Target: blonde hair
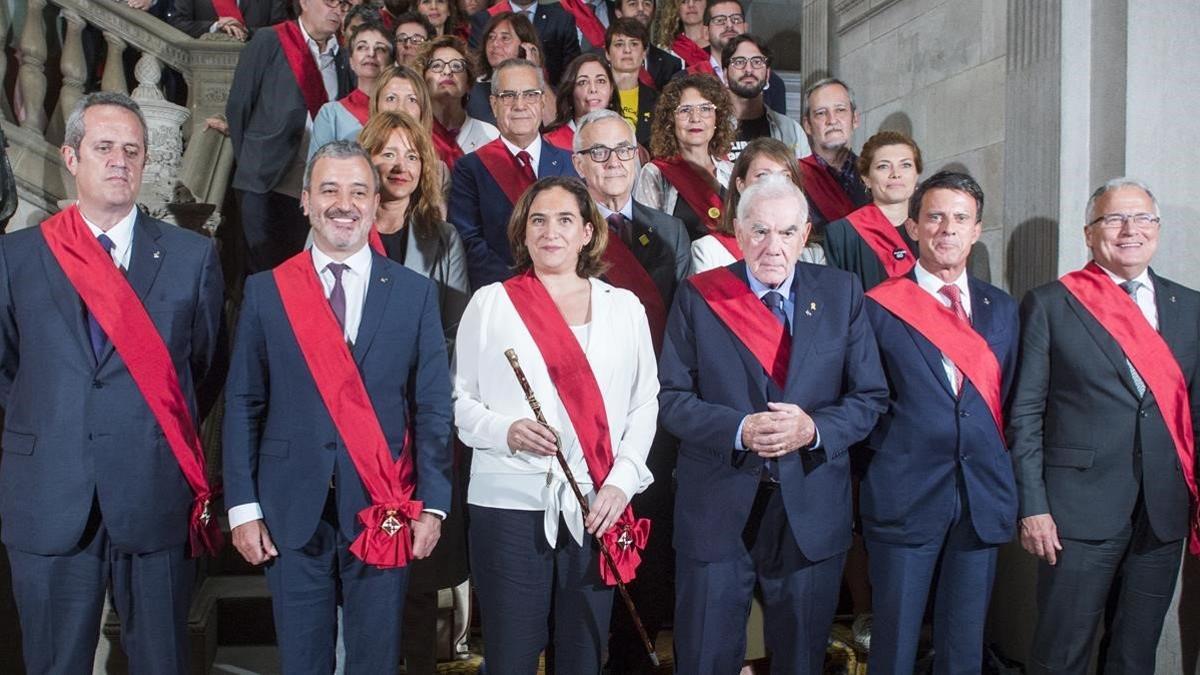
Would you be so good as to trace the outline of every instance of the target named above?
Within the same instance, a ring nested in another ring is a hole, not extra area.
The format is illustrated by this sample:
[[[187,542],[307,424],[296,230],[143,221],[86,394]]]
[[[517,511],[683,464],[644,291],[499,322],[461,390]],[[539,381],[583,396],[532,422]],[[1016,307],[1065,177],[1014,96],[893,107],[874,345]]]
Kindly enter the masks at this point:
[[[419,121],[426,130],[431,130],[433,117],[431,100],[428,88],[422,76],[407,66],[401,65],[393,65],[384,69],[377,80],[375,89],[370,98],[369,113],[373,118],[379,111],[379,97],[391,80],[398,78],[406,80],[410,82],[419,101],[421,112]]]

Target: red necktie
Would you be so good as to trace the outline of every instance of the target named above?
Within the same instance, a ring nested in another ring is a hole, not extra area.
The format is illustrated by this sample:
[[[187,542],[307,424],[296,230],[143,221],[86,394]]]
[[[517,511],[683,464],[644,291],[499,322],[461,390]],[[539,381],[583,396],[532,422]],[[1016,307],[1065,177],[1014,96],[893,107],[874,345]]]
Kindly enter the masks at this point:
[[[961,300],[960,290],[956,285],[946,284],[938,291],[950,300],[952,311],[956,317],[968,325],[971,325],[970,319],[966,312]],[[964,380],[963,372],[955,365],[955,379],[957,396],[961,397]]]
[[[524,175],[531,183],[537,180],[532,164],[532,159],[530,154],[526,150],[522,150],[517,153],[516,158],[523,171]]]

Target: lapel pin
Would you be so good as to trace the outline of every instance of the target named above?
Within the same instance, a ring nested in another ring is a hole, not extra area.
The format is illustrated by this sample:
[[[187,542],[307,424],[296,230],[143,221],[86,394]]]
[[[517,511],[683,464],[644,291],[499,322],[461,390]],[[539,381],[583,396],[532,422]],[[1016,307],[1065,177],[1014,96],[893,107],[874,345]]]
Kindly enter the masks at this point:
[[[988,297],[984,297],[983,299],[983,303],[986,305],[990,305],[990,300]]]
[[[810,302],[809,308],[805,312],[805,316],[812,316],[817,309],[817,305],[815,301]]]
[[[648,246],[650,242],[649,237],[645,234],[639,235],[639,242],[644,246]]]
[[[1171,303],[1175,303],[1176,302],[1176,298],[1173,294],[1169,299]]]
[[[388,277],[380,277],[380,283],[387,283],[389,279]]]
[[[161,251],[157,250],[153,252],[152,257],[157,260],[161,258]]]

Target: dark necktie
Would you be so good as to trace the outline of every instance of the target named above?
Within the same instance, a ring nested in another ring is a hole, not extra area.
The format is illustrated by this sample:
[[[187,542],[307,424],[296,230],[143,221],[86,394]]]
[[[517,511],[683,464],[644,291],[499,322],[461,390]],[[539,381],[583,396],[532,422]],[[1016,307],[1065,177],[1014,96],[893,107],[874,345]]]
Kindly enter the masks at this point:
[[[1139,397],[1143,397],[1146,390],[1146,386],[1145,382],[1131,362],[1126,358],[1127,366]],[[1143,286],[1139,281],[1130,280],[1120,284],[1121,288],[1128,294],[1138,308],[1140,314],[1140,305],[1137,305],[1137,291]]]
[[[337,263],[328,263],[327,268],[334,276],[334,284],[328,299],[332,310],[340,326],[345,330],[346,298],[345,291],[342,281],[342,274],[348,267],[348,265]]]
[[[961,294],[960,290],[956,285],[948,284],[942,287],[939,291],[942,295],[948,298],[951,304],[951,309],[957,318],[969,326],[971,324],[970,319],[966,312],[961,300]],[[954,368],[955,380],[955,390],[958,396],[961,397],[964,379],[962,371],[955,364]]]
[[[762,296],[762,301],[764,304],[780,322],[790,335],[790,330],[788,318],[784,306],[784,299],[781,293],[771,290]]]
[[[537,178],[532,165],[532,160],[531,155],[526,151],[522,150],[517,153],[516,158],[526,178],[531,182],[536,182]]]
[[[606,220],[611,234],[627,242],[625,234],[626,225],[627,221],[623,215],[617,211],[607,216]]]
[[[89,332],[89,336],[94,356],[98,362],[105,349],[108,343],[108,338],[91,312],[89,311],[87,315]],[[96,238],[111,260],[111,252],[115,245],[113,241],[105,234],[101,234]]]

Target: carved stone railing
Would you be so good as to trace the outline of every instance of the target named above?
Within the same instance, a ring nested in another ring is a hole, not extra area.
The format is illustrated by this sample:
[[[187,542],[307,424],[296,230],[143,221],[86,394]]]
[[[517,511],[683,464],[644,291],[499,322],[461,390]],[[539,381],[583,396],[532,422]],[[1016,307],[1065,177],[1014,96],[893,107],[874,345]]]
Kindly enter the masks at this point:
[[[219,34],[196,40],[157,18],[115,0],[27,0],[21,26],[10,25],[10,18],[0,4],[0,35],[11,35],[20,66],[13,91],[0,89],[0,116],[11,145],[9,152],[24,200],[34,208],[52,213],[58,201],[72,197],[69,178],[57,148],[62,144],[66,118],[85,92],[89,64],[85,58],[83,33],[88,25],[102,34],[107,55],[99,89],[130,94],[124,67],[124,53],[128,47],[140,52],[132,95],[142,108],[149,128],[148,162],[139,199],[155,216],[204,219],[220,209],[232,160],[228,142],[215,131],[205,129],[204,119],[223,112],[242,44]],[[165,67],[179,72],[188,85],[187,107],[166,101],[160,84]],[[0,82],[4,81],[6,60],[0,57]],[[170,208],[180,202],[197,202],[188,207]],[[218,223],[215,215],[207,218],[210,229]],[[197,147],[184,149],[187,138]]]

